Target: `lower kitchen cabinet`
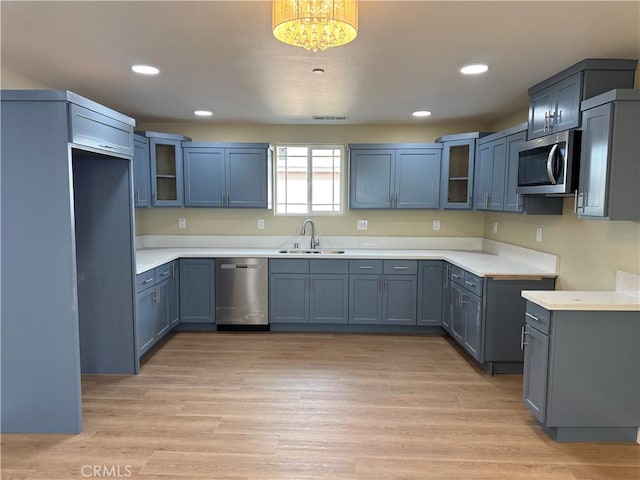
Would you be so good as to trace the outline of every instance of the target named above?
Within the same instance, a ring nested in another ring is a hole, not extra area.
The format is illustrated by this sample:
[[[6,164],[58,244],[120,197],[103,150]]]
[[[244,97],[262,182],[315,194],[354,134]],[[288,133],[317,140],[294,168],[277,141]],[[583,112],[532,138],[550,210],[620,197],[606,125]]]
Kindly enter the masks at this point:
[[[635,442],[640,422],[640,325],[638,311],[596,311],[548,310],[532,302],[527,302],[522,345],[524,349],[523,402],[551,437],[558,441],[601,442],[614,441]]]
[[[445,331],[452,335],[453,335],[451,328],[451,316],[452,318],[451,310],[452,286],[451,275],[453,266],[448,263],[442,261],[443,265],[443,283],[441,301],[441,309],[442,311],[441,324]],[[418,317],[422,319],[422,316]]]
[[[270,264],[270,322],[274,324],[282,323],[299,324],[346,324],[348,320],[348,260],[271,259]]]
[[[416,325],[417,309],[417,261],[393,260],[351,260],[349,270],[351,274],[349,280],[349,324],[410,325]]]
[[[420,261],[418,265],[418,288],[419,296],[417,308],[417,324],[423,326],[439,326],[444,324],[443,315],[443,295],[445,278],[443,274],[444,270],[442,261]]]
[[[137,275],[136,280],[136,325],[137,349],[138,355],[142,355],[166,335],[178,322],[178,288],[176,266],[177,262],[173,261],[144,273]]]
[[[180,286],[179,306],[181,323],[194,323],[211,324],[215,323],[215,291],[214,287],[215,265],[215,260],[207,258],[198,259],[194,258],[180,260],[180,274],[179,278]]]
[[[479,277],[456,266],[449,265],[449,286],[442,297],[449,303],[443,306],[443,312],[450,311],[449,328],[444,327],[456,341],[489,373],[514,372],[522,371],[524,358],[520,346],[521,332],[525,310],[525,302],[521,295],[521,290],[553,290],[555,282],[552,278],[530,278],[521,279],[494,277]]]

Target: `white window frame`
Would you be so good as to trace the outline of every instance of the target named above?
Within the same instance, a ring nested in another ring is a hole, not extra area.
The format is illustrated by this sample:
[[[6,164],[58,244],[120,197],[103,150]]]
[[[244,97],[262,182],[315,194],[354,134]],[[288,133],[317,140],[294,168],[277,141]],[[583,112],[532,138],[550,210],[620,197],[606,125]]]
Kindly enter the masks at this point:
[[[340,216],[345,214],[346,188],[346,180],[347,176],[346,159],[347,150],[345,145],[339,144],[326,144],[284,143],[274,145],[273,166],[273,198],[272,200],[274,216]],[[304,147],[308,148],[307,163],[307,205],[308,211],[305,213],[294,213],[278,212],[278,171],[277,167],[279,147]],[[339,187],[340,199],[340,211],[313,211],[312,197],[313,193],[312,156],[313,149],[336,149],[340,150],[340,183]]]

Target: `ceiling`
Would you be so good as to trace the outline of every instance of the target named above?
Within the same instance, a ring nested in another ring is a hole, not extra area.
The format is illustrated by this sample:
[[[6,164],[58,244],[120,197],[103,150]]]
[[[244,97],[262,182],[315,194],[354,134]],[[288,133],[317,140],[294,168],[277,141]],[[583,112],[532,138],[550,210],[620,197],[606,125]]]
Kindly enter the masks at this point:
[[[302,124],[318,123],[311,116],[346,116],[349,124],[494,120],[521,110],[527,105],[527,88],[584,58],[640,58],[640,2],[556,2],[360,1],[359,34],[353,43],[314,54],[276,41],[271,34],[271,1],[53,2],[0,2],[2,67],[57,89],[69,89],[143,121],[193,121],[195,109],[213,110],[214,116],[200,122]],[[463,77],[458,70],[463,64],[485,62],[491,69],[483,76]],[[136,76],[129,68],[135,62],[156,65],[162,72],[156,77]],[[432,110],[432,118],[413,121],[410,113],[419,109]],[[312,74],[312,68],[325,68],[325,75]]]

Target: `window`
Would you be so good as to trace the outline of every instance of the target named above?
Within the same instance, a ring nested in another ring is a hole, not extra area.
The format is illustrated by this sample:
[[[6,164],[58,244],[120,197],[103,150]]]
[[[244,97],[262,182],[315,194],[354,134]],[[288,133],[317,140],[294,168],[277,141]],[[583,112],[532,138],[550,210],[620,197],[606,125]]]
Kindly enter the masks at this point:
[[[307,145],[284,145],[276,147],[276,202],[276,215],[332,214],[342,214],[342,167],[343,147],[332,145],[315,146]]]

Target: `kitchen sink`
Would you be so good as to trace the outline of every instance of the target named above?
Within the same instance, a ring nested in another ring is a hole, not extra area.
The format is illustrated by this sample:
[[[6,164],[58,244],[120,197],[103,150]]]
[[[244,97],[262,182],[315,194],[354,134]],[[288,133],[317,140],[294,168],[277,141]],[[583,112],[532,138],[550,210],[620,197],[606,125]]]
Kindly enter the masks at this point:
[[[278,253],[285,254],[344,254],[345,252],[344,250],[328,249],[285,249],[283,250],[279,250]]]

